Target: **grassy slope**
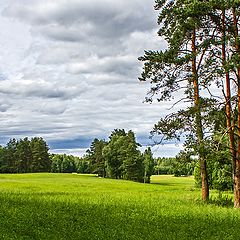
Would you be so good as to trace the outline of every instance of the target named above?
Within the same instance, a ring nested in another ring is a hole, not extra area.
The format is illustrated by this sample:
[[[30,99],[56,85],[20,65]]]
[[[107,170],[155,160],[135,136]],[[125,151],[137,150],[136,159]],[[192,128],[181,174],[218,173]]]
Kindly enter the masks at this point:
[[[58,239],[86,239],[152,239],[191,239],[217,239],[221,240],[234,239],[239,239],[240,233],[240,210],[200,204],[196,199],[200,199],[200,192],[193,189],[193,178],[154,177],[151,185],[118,180],[103,179],[87,175],[59,174],[22,174],[17,175],[0,175],[0,239]]]

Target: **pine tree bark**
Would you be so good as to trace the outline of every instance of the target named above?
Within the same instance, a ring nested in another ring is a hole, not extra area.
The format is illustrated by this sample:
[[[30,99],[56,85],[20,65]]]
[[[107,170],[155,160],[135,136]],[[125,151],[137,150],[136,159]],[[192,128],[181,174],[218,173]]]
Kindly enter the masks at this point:
[[[225,10],[223,10],[222,13],[222,57],[223,67],[225,71],[226,89],[226,95],[225,97],[226,101],[226,105],[225,109],[226,113],[226,120],[228,132],[229,142],[232,157],[233,169],[233,173],[234,191],[234,193],[237,185],[235,183],[239,182],[235,179],[236,171],[236,166],[237,158],[236,145],[234,135],[234,131],[235,129],[234,124],[234,120],[232,115],[232,111],[231,90],[231,86],[230,75],[228,70],[226,66],[227,59],[226,52],[226,19]],[[234,199],[235,206],[239,208],[239,201],[237,201],[238,197],[237,196],[238,194],[236,190],[236,195],[234,194],[236,201]]]
[[[236,158],[233,165],[234,170],[233,171],[234,191],[234,207],[236,208],[240,208],[240,65],[237,65],[237,104],[238,108],[237,125],[237,151]],[[232,10],[233,16],[234,28],[235,48],[238,55],[240,58],[240,46],[239,37],[238,22],[236,14],[236,10],[234,7]]]
[[[225,71],[226,89],[226,97],[225,95],[226,103],[226,120],[228,131],[230,145],[230,149],[232,154],[232,158],[235,159],[236,159],[236,152],[234,138],[234,129],[232,117],[232,110],[231,93],[231,89],[230,74],[226,67],[227,60],[226,49],[226,25],[225,21],[226,17],[225,15],[225,11],[223,9],[222,16],[222,57],[223,67]]]
[[[197,52],[196,45],[196,31],[194,28],[192,38],[192,52],[193,56],[192,63],[192,79],[194,90],[194,100],[195,114],[195,118],[196,132],[199,149],[198,154],[199,154],[200,166],[200,170],[202,182],[202,200],[205,202],[209,200],[209,188],[207,172],[206,154],[205,153],[203,141],[204,136],[203,135],[203,129],[202,120],[201,109],[199,91],[199,85],[197,69],[196,56]]]

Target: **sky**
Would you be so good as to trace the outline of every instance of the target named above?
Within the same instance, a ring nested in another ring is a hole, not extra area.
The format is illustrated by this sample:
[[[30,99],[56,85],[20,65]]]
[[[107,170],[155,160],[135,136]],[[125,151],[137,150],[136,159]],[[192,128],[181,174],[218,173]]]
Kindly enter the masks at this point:
[[[107,139],[113,129],[117,128],[135,131],[138,142],[145,147],[154,143],[149,138],[149,133],[159,119],[169,113],[172,102],[152,103],[143,103],[150,86],[147,82],[138,81],[142,67],[142,63],[138,61],[138,57],[144,54],[144,50],[161,50],[167,48],[164,40],[157,36],[157,13],[154,9],[154,0],[87,0],[1,0],[0,7],[0,114],[1,121],[0,136],[0,144],[4,145],[11,138],[17,138],[41,136],[48,142],[52,152],[79,155],[83,155],[94,138]],[[182,144],[169,143],[162,146],[154,146],[152,150],[156,156],[173,156],[182,148]]]

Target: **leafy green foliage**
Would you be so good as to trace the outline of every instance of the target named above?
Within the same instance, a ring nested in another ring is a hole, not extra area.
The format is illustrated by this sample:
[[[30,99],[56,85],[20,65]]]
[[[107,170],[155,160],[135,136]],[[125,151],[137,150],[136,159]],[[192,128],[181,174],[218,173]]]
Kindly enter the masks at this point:
[[[107,177],[114,178],[123,178],[128,180],[132,180],[142,182],[144,173],[144,166],[143,159],[141,153],[138,149],[138,145],[136,141],[134,133],[130,131],[126,133],[124,130],[119,130],[115,129],[111,134],[109,143],[107,145],[103,150],[103,155],[106,160],[106,167]]]
[[[208,172],[209,186],[214,189],[216,189],[220,191],[231,190],[233,189],[232,168],[232,164],[231,157],[229,151],[224,150],[220,151],[209,151],[207,158],[208,165],[207,172]],[[200,169],[200,168],[199,164],[197,164],[194,172],[195,180],[197,186],[201,186]]]
[[[154,167],[156,176],[157,175],[170,175],[174,174],[174,162],[177,160],[174,158],[161,157],[163,158],[158,157],[160,158],[155,159],[155,165]]]
[[[30,147],[32,154],[32,161],[30,166],[31,172],[48,172],[50,169],[51,164],[48,151],[49,149],[46,142],[42,139],[44,138],[34,137],[36,138],[32,138],[30,143]]]
[[[17,142],[16,153],[17,158],[16,165],[16,171],[19,172],[23,172],[27,173],[31,172],[32,163],[33,159],[31,146],[30,140],[29,142],[28,138],[24,138],[23,140],[21,139]]]
[[[143,156],[144,158],[144,182],[146,183],[150,183],[150,178],[154,173],[154,159],[152,154],[151,149],[149,146],[144,152]]]
[[[17,143],[16,139],[11,139],[7,144],[7,146],[3,148],[2,147],[1,155],[1,164],[0,168],[1,172],[10,173],[18,172],[17,171],[16,167],[17,159],[16,153],[17,149]]]
[[[70,173],[74,172],[79,173],[90,173],[90,161],[85,159],[87,158],[85,157],[82,158],[70,155],[62,154],[52,154],[50,155],[51,163],[51,172],[56,173]]]
[[[194,170],[197,162],[197,159],[194,158],[191,153],[185,151],[181,151],[175,158],[164,158],[166,157],[156,159],[155,162],[155,174],[162,175],[173,175],[177,177],[184,176],[190,176],[194,174]]]
[[[88,160],[90,163],[92,169],[90,170],[92,174],[93,173],[97,173],[99,176],[104,177],[105,177],[106,173],[105,164],[105,160],[103,156],[103,148],[108,144],[103,140],[99,140],[95,138],[92,143],[90,147],[91,148],[87,150]]]
[[[189,176],[193,175],[195,166],[197,161],[192,155],[191,153],[185,151],[181,151],[176,157],[176,160],[173,165],[174,167],[174,175],[177,176]]]

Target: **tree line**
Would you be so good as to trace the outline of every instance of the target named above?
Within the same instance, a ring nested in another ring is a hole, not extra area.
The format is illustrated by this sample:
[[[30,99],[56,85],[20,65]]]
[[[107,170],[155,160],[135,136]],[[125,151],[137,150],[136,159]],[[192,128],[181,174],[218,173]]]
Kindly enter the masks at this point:
[[[44,139],[40,137],[35,137],[30,140],[28,138],[20,139],[21,140],[11,139],[5,147],[0,146],[0,173],[19,173],[42,172],[48,172],[51,166],[51,163],[48,151],[49,149]]]
[[[51,159],[52,163],[51,172],[55,172],[62,173],[66,172],[89,173],[96,174],[100,177],[120,179],[125,179],[142,182],[150,182],[151,175],[173,175],[177,177],[194,175],[196,186],[201,188],[201,179],[199,159],[196,157],[194,149],[182,151],[174,157],[153,157],[153,155],[150,148],[148,148],[142,153],[138,150],[139,145],[136,141],[134,133],[131,131],[126,132],[124,129],[115,129],[111,134],[108,141],[95,138],[92,142],[90,147],[82,158],[61,154],[52,154]],[[216,189],[221,191],[233,189],[232,173],[231,172],[232,167],[231,156],[225,148],[219,147],[219,151],[209,152],[207,156],[208,166],[208,174],[209,188]]]
[[[90,173],[90,163],[86,159],[75,156],[64,154],[55,154],[49,153],[49,149],[48,145],[44,139],[40,137],[35,137],[30,139],[26,138],[17,140],[13,138],[4,147],[0,145],[0,173],[31,173],[42,172],[65,173],[70,173],[74,172],[83,173]]]
[[[202,190],[202,201],[208,201],[211,174],[208,173],[214,164],[222,168],[216,174],[223,175],[231,170],[234,196],[234,204],[235,208],[240,208],[240,41],[239,32],[240,0],[196,0],[192,1],[184,0],[156,0],[155,9],[159,12],[158,21],[159,29],[158,33],[160,37],[164,38],[168,46],[165,51],[147,51],[139,60],[144,61],[144,65],[140,81],[151,81],[151,88],[146,100],[152,102],[156,95],[157,101],[171,100],[177,94],[182,97],[179,101],[187,102],[186,107],[164,117],[154,126],[153,133],[161,136],[162,141],[173,139],[180,140],[183,133],[186,140],[186,148],[196,154],[199,160],[199,168]],[[230,154],[232,170],[228,168]],[[217,158],[216,162],[212,164],[213,158]],[[214,156],[213,152],[217,152],[217,156]]]
[[[109,141],[94,139],[90,147],[87,151],[85,158],[90,164],[90,172],[95,173],[102,177],[131,180],[133,181],[150,183],[150,177],[154,172],[154,161],[150,147],[149,149],[148,147],[142,155],[141,151],[139,149],[139,145],[136,141],[135,134],[131,130],[127,132],[123,129],[115,129],[109,137]]]
[[[135,135],[131,130],[127,132],[123,129],[116,129],[111,134],[109,141],[94,139],[90,147],[82,158],[64,154],[50,154],[48,145],[43,138],[35,137],[31,139],[26,138],[18,140],[12,139],[7,143],[5,147],[0,146],[0,173],[21,173],[42,172],[69,173],[73,172],[84,173],[91,173],[98,174],[98,176],[119,179],[131,180],[141,182],[150,182],[150,177],[153,173],[154,169],[154,161],[150,147],[142,154],[138,148],[140,145],[136,142]]]
[[[193,157],[195,152],[186,151],[182,151],[175,157],[154,157],[149,147],[142,153],[139,149],[139,145],[136,141],[134,133],[131,131],[126,132],[124,129],[115,129],[111,134],[108,141],[95,138],[92,142],[90,147],[84,156],[80,157],[64,154],[57,154],[49,153],[49,148],[46,142],[43,138],[35,137],[31,139],[26,138],[18,140],[12,139],[7,143],[5,147],[0,146],[0,173],[28,173],[41,172],[64,173],[74,173],[72,172],[87,174],[96,174],[100,177],[131,180],[141,182],[149,183],[151,175],[155,175],[168,174],[178,176],[187,176],[194,175],[197,186],[201,186],[201,182],[200,167],[198,159]],[[231,156],[228,152],[223,149],[208,155],[208,171],[209,187],[220,190],[231,190],[233,186],[231,171],[232,167]]]

